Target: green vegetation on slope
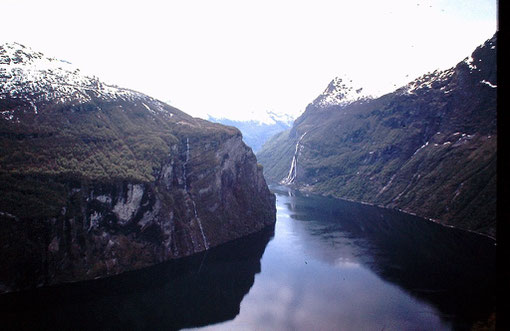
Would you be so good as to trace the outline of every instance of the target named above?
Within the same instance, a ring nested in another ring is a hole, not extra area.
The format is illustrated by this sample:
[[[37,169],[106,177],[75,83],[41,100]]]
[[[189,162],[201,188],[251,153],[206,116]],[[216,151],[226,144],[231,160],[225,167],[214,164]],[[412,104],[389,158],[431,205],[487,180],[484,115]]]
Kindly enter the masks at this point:
[[[192,118],[176,109],[152,99],[147,98],[133,103],[122,101],[106,102],[99,99],[86,105],[74,106],[70,104],[63,106],[47,105],[37,114],[24,112],[23,103],[18,103],[19,122],[0,120],[0,193],[3,197],[0,201],[0,211],[9,213],[18,217],[29,217],[42,218],[53,217],[59,213],[72,189],[85,185],[97,183],[105,184],[126,181],[134,183],[151,182],[155,180],[154,176],[170,158],[170,153],[179,155],[180,159],[186,144],[185,137],[193,141],[206,137],[210,144],[219,145],[222,140],[240,133],[235,129]],[[0,100],[0,107],[5,108],[10,107],[9,100]],[[142,101],[160,112],[149,112],[141,101]]]
[[[272,138],[257,155],[267,179],[273,182],[282,181],[288,174],[299,138],[306,133],[301,142],[297,158],[297,175],[293,185],[299,188],[326,195],[400,209],[449,224],[464,228],[494,235],[496,215],[496,158],[497,142],[496,119],[496,89],[491,82],[496,82],[496,50],[494,37],[473,53],[472,60],[465,60],[449,71],[429,73],[395,92],[367,102],[356,102],[347,106],[330,106],[326,108],[310,104],[302,116],[295,121],[293,128]]]

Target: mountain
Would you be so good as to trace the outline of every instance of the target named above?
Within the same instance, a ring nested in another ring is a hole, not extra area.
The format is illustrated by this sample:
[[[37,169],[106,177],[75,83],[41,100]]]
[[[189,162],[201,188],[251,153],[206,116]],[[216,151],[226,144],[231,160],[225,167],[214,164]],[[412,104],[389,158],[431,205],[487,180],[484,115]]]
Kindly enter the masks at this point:
[[[252,148],[253,152],[256,153],[269,138],[291,127],[293,120],[291,116],[284,114],[278,114],[271,111],[267,111],[263,114],[257,115],[257,119],[243,120],[237,120],[225,118],[217,118],[212,116],[208,116],[208,120],[213,122],[235,127],[239,129],[243,136],[243,141]]]
[[[366,93],[362,87],[345,76],[343,77],[335,77],[328,85],[324,92],[317,97],[311,104],[311,107],[314,107],[318,112],[322,109],[327,109],[332,106],[345,107],[356,102],[362,103],[373,99],[374,97]]]
[[[333,81],[323,94],[310,104],[290,129],[271,138],[257,155],[267,180],[294,186],[299,189],[350,200],[399,209],[449,225],[494,236],[496,229],[496,164],[497,136],[496,101],[497,87],[496,50],[497,36],[494,35],[468,57],[450,69],[428,73],[391,93],[375,98],[352,99],[353,89],[349,89],[350,94],[330,93],[338,83]]]
[[[0,191],[0,261],[0,291],[10,291],[57,283],[103,277],[189,255],[255,232],[275,222],[275,197],[269,190],[253,153],[242,141],[241,133],[236,129],[194,118],[177,109],[139,92],[102,83],[98,78],[84,75],[69,63],[45,56],[19,44],[5,44],[0,47]]]

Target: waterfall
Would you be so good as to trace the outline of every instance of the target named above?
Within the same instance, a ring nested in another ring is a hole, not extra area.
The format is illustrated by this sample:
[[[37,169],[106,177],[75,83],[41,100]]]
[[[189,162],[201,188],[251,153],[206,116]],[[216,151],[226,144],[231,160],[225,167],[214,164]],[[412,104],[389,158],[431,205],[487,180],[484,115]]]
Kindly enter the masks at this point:
[[[286,185],[290,184],[294,182],[297,176],[297,172],[298,158],[300,150],[300,144],[302,140],[307,133],[306,131],[298,140],[296,143],[294,156],[293,157],[291,163],[290,169],[288,175],[285,179],[281,181],[281,183]]]
[[[195,218],[199,226],[202,237],[204,243],[205,249],[209,249],[209,246],[207,242],[205,234],[203,229],[202,224],[199,217],[198,216],[196,206],[196,204],[194,200],[192,200],[192,204],[193,204]]]
[[[183,171],[184,189],[187,193],[188,192],[187,187],[187,165],[189,161],[190,152],[189,143],[189,138],[186,138],[186,158],[184,163],[183,164]]]
[[[192,197],[191,192],[188,191],[187,178],[187,168],[190,158],[190,151],[189,138],[186,138],[186,158],[184,163],[183,164],[183,170],[184,190],[185,192],[188,196],[191,201],[193,206],[194,218],[198,224],[200,230],[204,245],[205,249],[209,249],[209,245],[206,238],[200,218],[198,216],[196,205],[196,204]]]

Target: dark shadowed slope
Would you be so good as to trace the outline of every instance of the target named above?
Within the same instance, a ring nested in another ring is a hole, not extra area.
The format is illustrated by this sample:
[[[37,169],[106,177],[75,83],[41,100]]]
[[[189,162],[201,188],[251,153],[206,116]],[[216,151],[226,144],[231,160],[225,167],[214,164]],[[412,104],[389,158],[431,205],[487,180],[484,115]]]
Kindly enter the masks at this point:
[[[104,84],[95,77],[87,77],[67,63],[47,57],[19,44],[0,45],[0,240],[1,244],[0,292],[48,284],[107,276],[195,253],[259,230],[275,221],[274,195],[270,193],[252,152],[242,141],[240,132],[236,129],[193,118],[175,108],[138,92]]]

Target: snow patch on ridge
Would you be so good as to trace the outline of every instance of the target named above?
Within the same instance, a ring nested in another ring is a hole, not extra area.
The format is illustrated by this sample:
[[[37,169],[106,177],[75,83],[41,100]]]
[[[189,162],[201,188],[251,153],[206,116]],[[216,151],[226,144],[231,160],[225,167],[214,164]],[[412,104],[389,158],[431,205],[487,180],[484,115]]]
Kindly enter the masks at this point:
[[[422,149],[429,145],[429,141],[428,141],[420,147],[414,152],[413,156],[415,155]]]
[[[497,85],[496,84],[492,84],[492,83],[485,80],[483,80],[479,82],[485,84],[488,86],[492,88],[497,88]]]
[[[355,102],[367,101],[375,97],[366,92],[363,87],[358,86],[353,80],[343,77],[335,77],[329,84],[322,94],[317,97],[312,103],[316,108],[325,108],[331,106],[346,106]]]
[[[471,71],[476,70],[477,70],[477,67],[472,56],[470,55],[464,59],[464,63],[466,63]]]
[[[34,105],[34,114],[39,113],[34,103],[48,101],[56,102],[62,104],[69,102],[81,104],[90,101],[94,98],[101,98],[107,100],[114,100],[121,99],[127,101],[149,97],[134,91],[103,83],[95,76],[86,76],[77,68],[68,62],[48,57],[43,54],[17,43],[0,44],[0,99],[12,98],[26,101]]]
[[[420,77],[404,86],[402,90],[405,94],[414,94],[420,90],[427,89],[438,88],[446,94],[452,91],[449,88],[448,82],[455,72],[455,68],[451,68],[443,71],[437,70],[428,73]]]

